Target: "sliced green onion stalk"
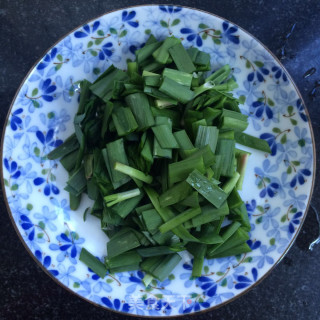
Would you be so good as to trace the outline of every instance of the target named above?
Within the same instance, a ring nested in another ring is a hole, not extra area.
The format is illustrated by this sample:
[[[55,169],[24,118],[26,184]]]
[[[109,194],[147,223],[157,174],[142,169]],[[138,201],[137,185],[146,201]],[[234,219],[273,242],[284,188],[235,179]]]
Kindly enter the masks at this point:
[[[140,193],[140,189],[136,188],[138,189],[135,189],[127,191],[120,193],[114,194],[107,196],[104,197],[104,200],[107,206],[110,207],[118,203],[131,198],[139,196],[141,192]]]

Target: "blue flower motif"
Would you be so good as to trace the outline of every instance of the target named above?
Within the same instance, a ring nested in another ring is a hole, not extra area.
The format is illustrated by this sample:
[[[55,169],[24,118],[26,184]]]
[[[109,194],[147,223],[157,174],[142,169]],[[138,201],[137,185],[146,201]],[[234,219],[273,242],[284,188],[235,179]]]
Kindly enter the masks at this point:
[[[85,239],[83,238],[79,238],[77,234],[74,232],[70,232],[69,236],[68,234],[62,233],[55,238],[59,241],[59,245],[55,244],[51,244],[49,247],[51,250],[56,251],[58,250],[62,252],[58,254],[57,259],[58,262],[63,262],[66,257],[69,258],[70,262],[74,264],[78,263],[77,262],[75,258],[80,251],[81,249],[79,245],[83,243],[84,243]]]
[[[254,213],[257,206],[256,200],[252,199],[250,203],[248,203],[250,202],[246,203],[246,208],[249,215],[249,216],[253,214]]]
[[[20,217],[20,221],[22,229],[26,231],[28,230],[29,231],[28,236],[28,240],[33,241],[35,237],[35,230],[34,225],[29,218],[25,215],[21,215]]]
[[[57,215],[54,211],[50,211],[48,207],[47,206],[43,206],[42,209],[42,213],[35,213],[34,216],[37,219],[43,221],[48,228],[52,231],[56,231],[57,229],[57,228],[53,222],[57,217]]]
[[[269,226],[272,225],[277,222],[274,218],[276,216],[280,213],[280,207],[278,207],[272,210],[270,209],[270,205],[266,204],[264,210],[265,214],[263,216],[263,229],[265,230],[269,229]]]
[[[148,297],[148,298],[143,300],[144,305],[146,306],[145,308],[148,312],[150,316],[155,316],[161,314],[158,312],[162,310],[166,315],[169,315],[171,312],[172,308],[170,304],[168,302],[157,299],[153,297]]]
[[[213,304],[214,305],[218,305],[222,303],[224,301],[226,301],[234,297],[234,293],[230,292],[226,292],[224,293],[218,293],[213,297],[210,299]],[[233,283],[232,282],[232,286],[231,289],[233,287]]]
[[[192,262],[191,260],[191,264],[185,262],[183,265],[183,269],[187,270],[187,272],[183,273],[181,273],[179,277],[180,277],[181,280],[185,280],[184,283],[184,287],[187,288],[191,287],[195,281],[195,278],[192,277]]]
[[[20,105],[21,105],[28,109],[29,112],[32,113],[34,112],[36,108],[41,108],[43,104],[43,102],[40,98],[40,96],[38,97],[30,97],[28,93],[29,88],[27,84],[25,84],[22,88],[20,92],[17,100],[17,104]]]
[[[31,163],[29,161],[25,166],[20,168],[21,175],[20,176],[17,181],[17,184],[20,185],[26,183],[26,191],[31,194],[32,192],[32,183],[28,180],[33,180],[37,175],[36,171],[32,171],[33,168]]]
[[[68,201],[65,199],[61,200],[61,202],[59,202],[56,198],[52,197],[50,199],[51,204],[54,206],[57,216],[62,215],[63,213],[63,218],[65,221],[69,221],[70,219],[70,212],[71,210]]]
[[[306,128],[302,128],[300,131],[300,128],[297,126],[295,126],[294,131],[295,134],[298,139],[292,143],[292,147],[297,149],[298,145],[301,149],[302,153],[306,154],[308,146],[312,144],[312,141]]]
[[[260,139],[266,140],[268,143],[271,150],[271,154],[272,156],[276,155],[277,151],[277,147],[276,136],[270,133],[264,133],[260,135]]]
[[[263,67],[259,67],[252,72],[249,73],[247,77],[247,80],[250,82],[254,81],[255,77],[256,77],[259,82],[263,82],[265,81],[264,76],[265,76],[269,74],[269,70],[262,66]]]
[[[240,43],[239,36],[234,34],[238,31],[238,28],[234,26],[230,26],[229,23],[230,22],[224,21],[222,25],[223,29],[223,34],[222,32],[223,38],[224,39],[226,39],[231,42],[237,45]]]
[[[126,303],[122,303],[119,299],[114,299],[113,302],[108,298],[106,297],[102,297],[101,300],[102,303],[109,308],[112,309],[122,312],[126,312],[125,313],[129,312],[130,308],[129,304],[125,302]]]
[[[36,135],[38,139],[44,146],[44,147],[48,146],[56,148],[57,147],[63,143],[63,141],[59,139],[55,140],[54,137],[54,129],[50,128],[46,134],[38,130],[37,132],[36,130]]]
[[[247,241],[248,246],[253,250],[254,250],[258,249],[261,245],[261,241],[258,240],[254,241],[252,241],[251,239]]]
[[[162,11],[170,14],[179,12],[183,9],[180,7],[176,6],[172,6],[168,5],[168,6],[161,5],[160,4],[159,9]]]
[[[289,233],[292,234],[295,232],[295,225],[299,225],[300,223],[300,221],[302,217],[303,216],[301,211],[300,211],[296,213],[295,213],[293,217],[291,218],[288,228]]]
[[[19,116],[23,111],[23,109],[21,108],[19,108],[13,112],[10,121],[10,126],[13,131],[16,131],[18,128],[21,129],[23,128],[22,120]]]
[[[6,158],[10,158],[12,155],[13,151],[16,147],[20,141],[23,135],[23,133],[15,133],[11,138],[8,134],[4,140],[4,157]]]
[[[207,296],[212,297],[216,294],[217,288],[217,283],[211,278],[204,276],[202,276],[197,279],[197,282],[199,282],[201,288]]]
[[[59,75],[58,75],[55,80],[58,87],[62,89],[62,91],[63,99],[68,103],[70,103],[71,102],[73,97],[78,96],[74,94],[76,93],[75,92],[79,90],[79,85],[74,83],[74,79],[73,76],[69,76],[65,81],[63,84],[62,77]],[[62,109],[61,114],[62,112],[62,111],[66,113],[66,109]],[[54,110],[52,113],[56,114],[55,113]],[[53,118],[49,119],[51,120],[55,119]]]
[[[22,207],[21,202],[22,201],[14,201],[10,203],[10,207],[13,218],[16,222],[17,223],[18,223],[21,215],[25,215],[25,216],[29,215],[29,211],[24,207]]]
[[[199,33],[192,29],[188,28],[183,28],[179,31],[183,34],[188,34],[187,38],[186,39],[187,41],[192,42],[196,39],[196,45],[199,47],[201,47],[203,43],[202,39],[199,34]]]
[[[71,281],[75,282],[80,283],[80,280],[76,277],[72,275],[76,270],[77,269],[73,266],[69,266],[67,270],[65,266],[65,265],[60,263],[58,266],[59,274],[57,277],[62,283],[68,287],[69,286],[69,282]],[[59,261],[58,258],[57,260]]]
[[[112,56],[113,52],[113,47],[112,49],[113,45],[112,42],[109,42],[105,44],[102,47],[100,52],[99,53],[99,59],[102,60],[106,59]]]
[[[9,161],[6,157],[4,160],[4,165],[6,169],[10,174],[10,179],[18,179],[20,177],[21,173],[21,172],[18,167],[18,165],[16,161]]]
[[[48,196],[52,193],[51,192],[56,195],[60,193],[60,192],[59,188],[52,183],[50,182],[46,179],[41,177],[38,177],[34,179],[34,185],[38,186],[43,184],[44,183],[45,183],[44,192],[45,195]]]
[[[78,38],[82,38],[86,37],[95,32],[98,28],[100,24],[100,22],[99,21],[95,21],[92,25],[89,25],[87,24],[83,26],[83,30],[77,31],[74,34],[75,37]]]
[[[285,162],[284,163],[287,168],[290,164],[291,159],[296,159],[297,157],[297,152],[293,150],[293,143],[289,140],[287,140],[287,143],[283,144],[278,144],[278,148],[279,154],[276,160],[277,164],[280,164],[281,162]]]
[[[299,169],[292,179],[290,183],[290,185],[293,189],[298,183],[301,185],[302,185],[306,182],[306,178],[305,177],[311,176],[311,171],[309,169],[305,168],[303,169]]]
[[[288,192],[288,193],[291,198],[284,201],[283,204],[285,207],[289,207],[291,206],[297,208],[303,209],[306,207],[305,202],[306,198],[307,200],[307,195],[305,194],[296,195],[294,190],[290,189]]]
[[[136,290],[137,286],[144,287],[145,287],[142,281],[143,277],[144,277],[144,273],[139,270],[140,271],[130,272],[129,276],[121,276],[120,274],[119,278],[120,282],[131,283],[133,284],[129,286],[126,289],[126,293],[131,294],[129,293],[133,293]]]
[[[207,301],[200,301],[196,299],[193,300],[193,301],[190,299],[187,300],[188,306],[187,308],[183,308],[186,306],[186,303],[183,303],[179,310],[179,314],[180,313],[186,314],[191,312],[192,311],[197,312],[201,310],[202,309],[206,309],[210,307],[210,302],[209,298]]]
[[[236,289],[243,289],[249,286],[254,282],[257,280],[258,276],[258,272],[256,268],[252,268],[251,272],[252,274],[253,279],[251,279],[246,276],[241,275],[237,277],[237,279],[238,283],[235,286]]]
[[[305,109],[301,99],[298,99],[296,102],[296,106],[299,114],[302,120],[306,122],[308,121],[307,115],[305,113]]]
[[[131,26],[135,28],[137,28],[139,26],[139,22],[137,21],[132,21],[136,15],[136,13],[135,11],[131,11],[129,12],[126,10],[125,9],[122,13],[122,20],[124,23],[128,23]]]
[[[65,123],[67,123],[71,118],[70,116],[65,109],[61,109],[59,115],[58,115],[54,112],[52,113],[54,113],[53,117],[49,119],[48,128],[53,129],[56,133],[65,131],[66,130],[66,126]]]
[[[88,280],[86,280],[81,282],[81,286],[84,288],[81,290],[77,291],[78,294],[82,296],[87,298],[88,299],[93,301],[98,304],[102,303],[101,302],[101,297],[94,292],[93,291],[91,286],[91,282]]]
[[[36,69],[38,70],[42,70],[46,68],[50,63],[52,61],[53,61],[56,56],[58,51],[56,47],[49,52],[51,53],[46,54],[43,60],[37,65]]]
[[[255,169],[256,181],[256,185],[260,188],[258,189],[262,189],[259,194],[261,198],[263,198],[268,195],[270,197],[274,197],[279,192],[281,197],[285,196],[285,195],[281,187],[279,179],[271,176],[268,174],[276,171],[278,167],[276,164],[272,165],[269,159],[265,159],[263,162],[263,171],[261,168],[257,167]]]
[[[36,257],[40,262],[53,276],[57,277],[59,275],[59,271],[58,270],[50,269],[49,268],[51,264],[51,257],[49,256],[43,256],[40,250],[36,250],[34,254],[35,254]]]
[[[258,261],[257,266],[260,269],[264,267],[265,262],[272,265],[274,263],[274,259],[270,256],[268,254],[276,249],[276,246],[273,245],[269,247],[265,246],[267,245],[263,245],[260,247],[260,251],[262,255],[258,256],[254,256],[253,259],[254,262]]]
[[[49,78],[45,80],[43,82],[43,79],[40,83],[41,98],[48,102],[50,102],[54,100],[54,99],[58,96],[53,93],[55,92],[57,88],[55,84],[53,84],[51,79]]]
[[[273,117],[273,113],[272,109],[267,102],[266,102],[259,100],[254,102],[253,101],[251,109],[256,118],[261,119],[265,115],[268,119],[272,119]]]
[[[282,78],[283,81],[285,82],[289,81],[288,80],[287,76],[283,69],[277,66],[273,66],[271,69],[272,73],[273,71],[274,77],[275,79],[280,80]]]

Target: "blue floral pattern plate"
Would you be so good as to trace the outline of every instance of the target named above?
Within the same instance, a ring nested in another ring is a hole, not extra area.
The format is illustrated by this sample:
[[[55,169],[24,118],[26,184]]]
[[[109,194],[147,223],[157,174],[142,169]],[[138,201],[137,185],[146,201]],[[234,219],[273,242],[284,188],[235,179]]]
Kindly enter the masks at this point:
[[[51,48],[29,73],[17,93],[9,112],[2,144],[2,181],[9,212],[15,227],[26,248],[43,267],[58,283],[91,302],[109,309],[134,315],[157,316],[173,316],[207,310],[225,303],[242,294],[262,279],[280,260],[292,244],[304,220],[314,181],[314,146],[311,126],[300,95],[288,74],[273,55],[254,38],[239,27],[214,15],[190,8],[157,5],[133,7],[109,13],[91,21],[70,33]],[[242,112],[250,117],[247,132],[266,140],[273,152],[269,155],[253,150],[248,164],[242,196],[246,203],[252,227],[248,243],[252,249],[251,253],[233,257],[205,261],[202,276],[197,279],[191,278],[192,260],[188,253],[164,282],[154,280],[147,289],[142,283],[143,273],[139,271],[108,274],[103,280],[79,261],[79,253],[83,245],[101,259],[106,255],[106,236],[100,229],[99,220],[91,216],[83,223],[83,212],[90,204],[89,198],[82,202],[81,207],[75,212],[70,211],[67,192],[64,191],[67,174],[58,161],[47,160],[46,154],[62,143],[73,131],[73,117],[77,108],[79,93],[77,81],[85,78],[92,81],[112,63],[121,68],[125,68],[127,59],[133,59],[135,50],[143,45],[151,33],[159,39],[172,35],[181,38],[186,47],[194,46],[210,54],[213,71],[224,64],[230,64],[239,87],[234,94],[247,97]]]

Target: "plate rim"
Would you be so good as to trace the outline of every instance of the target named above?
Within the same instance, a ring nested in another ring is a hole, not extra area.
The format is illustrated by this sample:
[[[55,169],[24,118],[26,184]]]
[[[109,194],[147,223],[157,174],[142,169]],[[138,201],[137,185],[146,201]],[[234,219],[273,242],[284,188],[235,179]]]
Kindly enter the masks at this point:
[[[188,314],[188,316],[194,316],[206,313],[222,307],[236,300],[246,294],[257,286],[270,275],[286,255],[299,235],[309,210],[314,190],[316,175],[316,150],[315,141],[312,124],[307,106],[296,84],[284,65],[268,47],[248,31],[237,24],[219,15],[200,9],[183,5],[168,3],[170,4],[160,4],[143,4],[123,7],[108,11],[87,20],[62,36],[47,49],[42,54],[31,67],[21,82],[13,97],[6,116],[4,124],[7,123],[17,97],[25,82],[31,73],[47,53],[57,45],[62,40],[84,25],[99,19],[108,14],[118,11],[120,12],[129,9],[143,7],[174,6],[194,10],[204,13],[228,22],[237,27],[243,32],[247,34],[265,49],[286,73],[288,78],[292,84],[298,96],[301,100],[308,119],[308,124],[312,141],[313,157],[313,169],[311,189],[309,198],[305,209],[305,213],[297,230],[286,249],[278,259],[266,273],[258,280],[249,286],[237,295],[219,304],[206,309]],[[10,219],[15,231],[27,252],[41,269],[57,284],[78,298],[80,298],[87,302],[104,310],[115,313],[132,317],[147,318],[164,318],[181,317],[185,316],[184,314],[164,316],[153,316],[133,314],[115,310],[104,306],[78,294],[60,281],[49,272],[40,262],[32,252],[24,240],[13,218],[10,206],[8,202],[3,176],[3,163],[0,166],[0,176],[2,193],[4,196],[4,202]],[[5,138],[6,126],[4,126],[0,143],[0,159],[3,159],[4,139]]]

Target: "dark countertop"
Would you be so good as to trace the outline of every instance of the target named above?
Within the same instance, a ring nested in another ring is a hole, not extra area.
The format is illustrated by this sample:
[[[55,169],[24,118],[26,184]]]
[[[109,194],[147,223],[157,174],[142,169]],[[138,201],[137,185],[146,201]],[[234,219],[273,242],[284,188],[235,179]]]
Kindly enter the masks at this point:
[[[312,100],[309,96],[316,80],[320,80],[320,49],[319,22],[320,2],[316,0],[258,0],[226,0],[222,1],[202,0],[168,1],[162,0],[162,4],[182,4],[212,12],[232,21],[253,34],[277,55],[283,43],[283,38],[290,30],[293,24],[297,24],[287,44],[287,57],[282,61],[292,76],[306,102],[312,123],[318,152],[318,168],[320,156],[320,118],[319,114],[320,88],[316,98]],[[150,0],[135,2],[127,0],[111,1],[93,0],[89,1],[35,0],[0,0],[0,129],[3,127],[8,108],[21,81],[37,59],[55,42],[69,31],[88,20],[111,10],[135,4],[156,3]],[[312,252],[307,249],[310,242],[317,237],[317,221],[313,211],[309,210],[305,223],[295,243],[287,255],[271,274],[263,282],[248,293],[235,301],[219,309],[192,318],[194,319],[320,319],[320,297],[320,244]],[[0,263],[0,319],[85,319],[89,318],[126,319],[130,318],[95,307],[63,289],[45,274],[35,263],[24,248],[16,234],[7,214],[2,193],[0,193],[1,222],[0,227],[1,256]],[[320,183],[316,183],[313,200],[314,206],[320,209]],[[317,68],[317,72],[305,80],[302,75],[311,67]],[[320,179],[319,170],[316,181]]]

